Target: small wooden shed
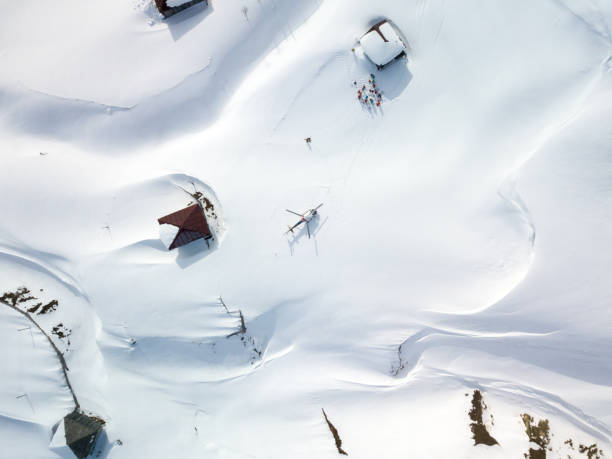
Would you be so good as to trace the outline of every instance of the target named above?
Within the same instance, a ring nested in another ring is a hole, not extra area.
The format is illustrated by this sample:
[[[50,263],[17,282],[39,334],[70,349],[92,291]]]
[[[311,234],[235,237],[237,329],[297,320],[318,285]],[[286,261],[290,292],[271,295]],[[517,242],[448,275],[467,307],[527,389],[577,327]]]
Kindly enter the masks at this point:
[[[183,209],[165,216],[158,219],[160,226],[160,238],[169,250],[182,246],[199,239],[204,239],[207,241],[213,237],[201,205],[194,204]]]
[[[166,18],[167,18],[183,10],[200,3],[206,3],[208,6],[208,0],[155,0],[155,4],[160,13]]]
[[[82,459],[86,458],[91,452],[94,446],[96,440],[104,425],[104,421],[100,418],[88,416],[76,409],[64,417],[64,428],[66,443],[77,458]]]

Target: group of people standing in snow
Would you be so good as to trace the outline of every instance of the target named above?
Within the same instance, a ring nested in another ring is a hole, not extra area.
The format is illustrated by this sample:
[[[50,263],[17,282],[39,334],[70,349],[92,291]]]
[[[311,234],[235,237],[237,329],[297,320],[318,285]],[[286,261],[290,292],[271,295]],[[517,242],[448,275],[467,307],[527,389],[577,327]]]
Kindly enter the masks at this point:
[[[364,105],[368,107],[376,105],[375,106],[379,107],[382,102],[382,92],[377,88],[374,75],[370,73],[370,77],[368,80],[368,85],[364,84],[359,88],[356,80],[353,84],[357,89],[357,99]]]

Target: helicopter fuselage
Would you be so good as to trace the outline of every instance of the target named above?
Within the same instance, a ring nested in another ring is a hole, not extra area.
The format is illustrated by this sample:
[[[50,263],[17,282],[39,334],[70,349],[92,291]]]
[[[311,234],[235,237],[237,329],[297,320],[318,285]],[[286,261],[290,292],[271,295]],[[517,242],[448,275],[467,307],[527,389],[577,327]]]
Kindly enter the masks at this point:
[[[287,209],[286,208],[287,212],[291,213],[300,217],[300,220],[292,226],[290,226],[287,232],[288,234],[289,232],[293,233],[293,230],[305,222],[307,228],[309,239],[310,237],[310,230],[308,226],[308,223],[315,218],[318,214],[318,208],[324,204],[321,204],[315,208],[309,210],[302,214],[296,212],[291,210]]]
[[[310,209],[312,210],[308,210],[302,217],[301,221],[304,222],[308,222],[312,220],[317,214],[318,213],[316,210]]]

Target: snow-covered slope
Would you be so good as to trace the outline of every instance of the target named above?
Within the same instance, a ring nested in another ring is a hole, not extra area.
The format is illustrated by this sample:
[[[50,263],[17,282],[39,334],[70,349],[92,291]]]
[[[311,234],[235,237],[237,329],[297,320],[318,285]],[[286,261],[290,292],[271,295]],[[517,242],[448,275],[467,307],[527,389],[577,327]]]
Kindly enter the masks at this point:
[[[551,457],[587,457],[580,444],[612,452],[611,273],[612,219],[612,4],[603,0],[484,1],[234,0],[198,5],[163,22],[147,1],[43,2],[26,0],[5,5],[0,24],[0,258],[3,274],[0,295],[25,285],[40,302],[58,301],[56,311],[34,316],[64,352],[72,384],[83,408],[104,418],[107,424],[95,450],[106,458],[307,458],[339,455],[322,407],[352,458],[518,458],[532,449],[521,414],[549,420]],[[53,426],[74,407],[53,352],[24,316],[0,303],[1,344],[0,435],[1,457],[71,457],[67,449],[51,444]],[[208,199],[216,238],[210,248],[201,240],[169,253],[160,241],[157,218],[190,204],[196,191]],[[362,54],[357,39],[381,18],[391,18],[408,40],[408,56],[379,72]],[[468,412],[476,389],[486,404],[484,423],[499,445],[474,445]],[[373,74],[384,99],[380,107],[359,103],[357,93]],[[296,219],[286,208],[301,212],[324,203],[309,228],[282,235]]]

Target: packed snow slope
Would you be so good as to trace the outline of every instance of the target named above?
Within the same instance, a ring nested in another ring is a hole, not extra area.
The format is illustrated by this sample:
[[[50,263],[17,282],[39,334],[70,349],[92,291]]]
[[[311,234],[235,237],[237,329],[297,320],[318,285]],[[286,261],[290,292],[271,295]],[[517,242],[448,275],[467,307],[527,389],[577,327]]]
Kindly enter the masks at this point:
[[[378,0],[212,0],[163,21],[147,0],[23,1],[5,2],[0,22],[0,295],[25,285],[40,302],[58,301],[56,310],[35,317],[63,351],[81,407],[105,419],[107,427],[95,446],[100,458],[332,458],[340,454],[321,408],[336,428],[346,454],[359,458],[521,458],[539,445],[529,441],[521,414],[549,422],[548,457],[588,457],[577,445],[592,445],[612,455],[612,286],[612,3],[606,0]],[[0,303],[0,458],[70,458],[73,454],[53,436],[54,425],[74,408],[57,360],[42,335],[20,314]],[[210,200],[215,241],[209,249],[202,240],[169,252],[159,239],[157,218],[187,206],[196,190]],[[358,38],[381,18],[390,18],[406,36],[409,55],[378,72],[358,46]],[[468,413],[473,390],[480,390],[487,406],[483,421],[498,445],[474,445]],[[373,75],[384,96],[380,107],[359,103],[356,92]],[[298,218],[284,209],[302,212],[323,202],[319,216],[306,228],[283,234]]]

